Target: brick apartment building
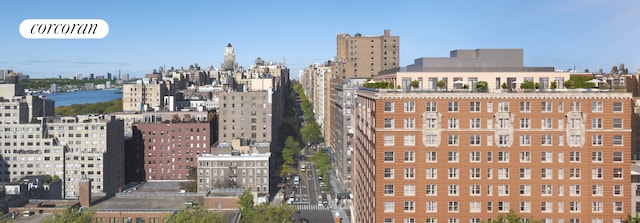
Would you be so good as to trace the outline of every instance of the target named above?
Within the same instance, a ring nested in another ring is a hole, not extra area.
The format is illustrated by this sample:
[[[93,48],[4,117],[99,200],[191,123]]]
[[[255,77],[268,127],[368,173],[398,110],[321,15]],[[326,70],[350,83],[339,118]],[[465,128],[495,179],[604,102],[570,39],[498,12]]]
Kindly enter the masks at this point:
[[[528,92],[500,94],[489,93],[441,92],[408,92],[360,89],[358,93],[355,109],[356,146],[354,150],[353,186],[355,222],[403,222],[452,223],[488,221],[511,211],[526,218],[542,219],[546,222],[623,222],[631,208],[630,160],[632,94],[612,92]]]
[[[188,180],[189,167],[197,167],[196,159],[198,155],[210,153],[210,147],[212,143],[212,139],[213,127],[210,122],[185,123],[139,123],[134,126],[134,137],[139,137],[142,145],[143,151],[144,168],[145,180]]]

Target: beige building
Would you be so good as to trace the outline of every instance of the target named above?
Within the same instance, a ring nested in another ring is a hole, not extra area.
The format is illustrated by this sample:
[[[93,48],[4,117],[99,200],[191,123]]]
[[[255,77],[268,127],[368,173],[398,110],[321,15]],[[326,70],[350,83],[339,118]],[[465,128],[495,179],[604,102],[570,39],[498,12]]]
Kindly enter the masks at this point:
[[[257,203],[269,202],[269,165],[270,153],[247,153],[243,154],[238,152],[234,152],[236,153],[212,155],[207,154],[198,156],[197,160],[198,164],[198,177],[197,182],[198,188],[198,192],[207,192],[215,189],[232,188],[250,188],[252,192],[257,193]]]
[[[168,89],[162,80],[151,78],[146,78],[135,84],[123,84],[122,91],[123,89],[123,111],[127,112],[144,111],[159,111],[165,109],[164,95],[165,97],[168,93]]]
[[[335,60],[335,77],[342,79],[362,77],[372,77],[381,71],[399,67],[400,65],[400,40],[399,36],[391,36],[390,30],[384,30],[384,35],[380,36],[364,36],[359,33],[352,36],[348,34],[338,34],[336,38],[337,44],[337,54]]]
[[[631,93],[570,91],[565,93],[549,92],[511,93],[507,94],[454,92],[405,92],[397,90],[359,90],[355,108],[356,138],[353,160],[353,213],[355,222],[478,222],[494,219],[511,211],[526,218],[541,219],[545,222],[622,222],[630,211],[634,188],[630,188],[631,170],[631,110],[633,105]]]

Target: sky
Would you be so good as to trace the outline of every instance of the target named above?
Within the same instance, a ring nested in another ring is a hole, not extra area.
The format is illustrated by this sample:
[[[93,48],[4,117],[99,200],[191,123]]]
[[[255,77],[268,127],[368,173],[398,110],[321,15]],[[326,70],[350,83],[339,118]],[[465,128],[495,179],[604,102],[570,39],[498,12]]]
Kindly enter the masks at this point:
[[[265,60],[286,61],[293,77],[298,76],[298,71],[312,64],[329,60],[336,55],[336,35],[342,33],[370,36],[382,35],[385,29],[391,30],[391,35],[400,36],[400,66],[407,66],[419,57],[448,57],[450,50],[488,48],[524,48],[524,66],[552,66],[559,70],[575,69],[581,71],[588,68],[592,73],[601,68],[606,72],[623,62],[632,74],[640,69],[640,0],[561,0],[421,1],[377,1],[353,0],[299,1],[97,1],[27,1],[2,1],[0,17],[0,69],[10,69],[27,74],[34,78],[57,77],[69,77],[78,73],[104,75],[108,72],[115,73],[118,69],[135,77],[140,77],[161,66],[181,68],[197,63],[202,67],[220,67],[226,44],[234,45],[237,63],[248,68],[258,56]],[[103,39],[70,40],[66,39],[24,39],[18,31],[19,24],[26,19],[104,19],[109,25],[109,34]]]

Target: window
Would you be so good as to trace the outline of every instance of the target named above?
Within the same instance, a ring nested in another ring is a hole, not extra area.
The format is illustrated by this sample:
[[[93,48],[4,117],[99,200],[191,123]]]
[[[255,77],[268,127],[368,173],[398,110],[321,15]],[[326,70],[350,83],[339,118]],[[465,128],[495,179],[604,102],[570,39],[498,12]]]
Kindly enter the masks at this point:
[[[404,146],[414,146],[416,145],[415,140],[415,135],[404,135]]]
[[[530,196],[531,194],[531,185],[525,184],[521,184],[520,187],[520,191],[519,191],[521,196]]]
[[[553,174],[553,170],[550,168],[542,168],[541,171],[541,179],[552,179]]]
[[[623,127],[623,119],[621,118],[614,118],[613,121],[613,128],[616,129],[622,129]]]
[[[404,179],[415,179],[415,168],[405,168],[404,171],[404,175],[405,175]]]
[[[493,208],[492,204],[494,204],[490,201],[488,202],[487,203],[487,212],[491,213],[493,211],[492,206]]]
[[[553,211],[553,202],[544,201],[542,202],[541,203],[541,212],[545,213],[549,213]]]
[[[415,129],[415,118],[405,118],[404,121],[404,128],[407,129]]]
[[[449,118],[448,121],[448,128],[451,129],[458,129],[459,127],[459,119],[457,118]]]
[[[570,112],[580,112],[581,110],[581,103],[579,102],[570,102]]]
[[[546,146],[551,146],[552,144],[552,135],[542,135],[541,138],[541,145]]]
[[[498,162],[509,162],[509,152],[504,152],[500,151],[502,152],[498,152]]]
[[[408,151],[404,152],[404,162],[415,162],[415,152],[411,151]]]
[[[480,112],[481,110],[480,102],[478,101],[473,101],[471,102],[470,103],[470,112]]]
[[[532,111],[530,109],[530,105],[531,105],[529,101],[521,101],[520,104],[520,112],[528,112]]]
[[[386,129],[390,129],[394,128],[394,119],[392,118],[384,118],[384,128]]]
[[[493,194],[493,189],[492,185],[487,185],[487,196],[492,196]]]
[[[613,111],[616,112],[623,112],[623,103],[621,102],[613,102]]]
[[[548,185],[544,184],[546,185],[541,185],[541,195],[545,196],[549,196],[553,195],[552,185]]]
[[[475,185],[470,185],[470,195],[473,196],[480,196],[481,194],[481,186],[477,184],[473,184]]]
[[[384,185],[384,195],[394,195],[394,185]]]
[[[388,201],[384,202],[384,212],[394,212],[394,202],[392,201]]]
[[[499,185],[498,188],[498,195],[501,196],[505,196],[509,195],[509,185]]]
[[[603,110],[603,102],[599,101],[595,101],[593,102],[592,103],[592,112],[602,112]]]
[[[531,179],[531,169],[529,168],[520,168],[520,179]]]
[[[481,127],[480,118],[471,118],[470,121],[470,128],[473,129],[480,129]]]
[[[531,135],[525,134],[521,135],[520,136],[520,145],[531,145]]]
[[[448,162],[458,162],[459,160],[459,153],[455,151],[449,151],[448,154]]]
[[[394,179],[394,168],[384,168],[384,179]]]
[[[580,157],[581,153],[579,152],[573,151],[571,152],[570,153],[570,162],[580,162]]]
[[[413,184],[405,184],[404,187],[404,196],[415,196],[415,185]]]
[[[602,196],[603,194],[603,185],[592,185],[592,195],[595,196]]]
[[[603,169],[601,168],[592,168],[592,179],[603,179]]]
[[[569,175],[570,179],[580,179],[580,168],[570,168],[569,171]]]
[[[541,128],[544,129],[552,129],[552,119],[550,118],[542,118],[541,121]]]
[[[426,168],[426,179],[437,179],[437,168]]]
[[[384,162],[393,162],[394,160],[394,152],[384,152]]]
[[[487,179],[492,179],[492,168],[487,168]]]
[[[433,184],[427,184],[425,187],[425,192],[427,196],[436,196],[437,194],[437,185]]]
[[[499,102],[498,105],[498,111],[501,112],[509,112],[509,102]]]
[[[568,144],[571,146],[578,146],[582,145],[582,136],[580,135],[570,135],[569,138]]]
[[[600,118],[592,118],[592,129],[602,129],[603,125],[602,119]]]
[[[603,203],[601,202],[595,201],[593,202],[592,203],[592,213],[602,213],[603,211]]]
[[[508,212],[509,210],[509,202],[499,201],[498,204],[498,212]]]
[[[524,202],[520,202],[520,212],[524,212],[526,213],[531,212],[531,205],[529,201],[522,201]]]
[[[552,102],[548,101],[544,101],[542,102],[541,103],[541,111],[544,112],[552,112]]]
[[[429,112],[436,112],[437,110],[437,103],[434,101],[427,101],[426,104],[426,111]]]
[[[623,152],[619,151],[615,151],[614,153],[613,151],[613,161],[616,162],[622,162],[623,160]]]
[[[500,145],[505,146],[503,145],[508,145],[509,139],[509,135],[498,135],[498,140],[497,144]]]
[[[563,111],[564,105],[563,107],[564,103],[561,101],[559,102],[558,103],[558,112],[563,112]]]
[[[433,118],[427,118],[423,120],[425,121],[425,124],[427,129],[434,129],[438,128],[438,124],[437,119]]]
[[[404,204],[404,211],[407,212],[415,212],[415,202],[413,201],[405,201]]]
[[[471,168],[470,171],[470,179],[480,179],[481,177],[481,169],[479,168]]]
[[[508,118],[500,118],[496,120],[498,121],[497,128],[503,129],[506,129],[511,127],[510,123],[510,119]]]
[[[613,135],[613,145],[615,146],[619,146],[623,145],[623,135]]]
[[[509,179],[509,168],[498,168],[498,175],[499,173],[498,179]]]
[[[580,185],[570,185],[570,196],[580,196]]]
[[[601,162],[603,161],[602,152],[600,151],[594,151],[596,152],[592,152],[592,162],[597,163]]]
[[[552,152],[541,152],[541,161],[544,162],[552,162]]]
[[[427,201],[426,204],[426,212],[433,213],[437,212],[437,201]],[[437,223],[434,220],[436,219],[427,219],[426,223]],[[430,220],[432,221],[429,221]]]
[[[453,196],[457,196],[459,194],[458,185],[448,185],[448,195]]]
[[[569,203],[569,208],[570,212],[580,212],[580,202],[576,201],[572,201],[570,202]]]
[[[623,202],[614,202],[613,209],[615,210],[612,210],[616,213],[622,213],[623,211]]]
[[[393,218],[384,218],[384,223],[393,223],[394,222]]]
[[[394,102],[384,102],[384,112],[393,112],[394,106]]]
[[[530,118],[521,118],[520,121],[520,128],[523,129],[530,129],[531,125],[530,120]]]
[[[592,145],[595,146],[602,146],[603,144],[603,136],[601,135],[592,135]]]
[[[470,211],[468,212],[475,213],[480,213],[481,211],[481,205],[479,201],[473,201],[471,202],[470,203]],[[479,223],[478,221],[477,223]]]
[[[492,161],[492,152],[488,151],[490,152],[487,152],[487,162],[491,163]]]
[[[481,145],[481,136],[479,135],[470,135],[470,145],[474,146],[478,146]]]
[[[404,102],[404,112],[415,112],[415,102],[411,101],[407,102]]]
[[[451,179],[458,179],[459,177],[459,169],[457,168],[448,168],[448,178]]]
[[[527,151],[523,151],[525,152],[520,152],[520,162],[530,162],[531,160],[531,152]]]
[[[616,196],[623,196],[623,185],[614,185],[613,188],[613,195]]]
[[[623,172],[622,168],[614,168],[613,171],[613,178],[616,179],[623,179]]]
[[[473,151],[471,152],[470,153],[470,162],[480,162],[481,160],[481,152],[479,151]]]
[[[458,135],[448,135],[448,145],[459,145],[459,140]]]
[[[456,101],[452,101],[448,102],[448,111],[451,112],[457,112],[459,111],[458,102]]]
[[[384,146],[393,146],[394,144],[394,135],[384,135]]]
[[[430,151],[426,152],[426,162],[437,162],[437,152],[433,151]]]
[[[456,201],[449,201],[448,204],[448,212],[458,212],[459,210],[459,203]]]

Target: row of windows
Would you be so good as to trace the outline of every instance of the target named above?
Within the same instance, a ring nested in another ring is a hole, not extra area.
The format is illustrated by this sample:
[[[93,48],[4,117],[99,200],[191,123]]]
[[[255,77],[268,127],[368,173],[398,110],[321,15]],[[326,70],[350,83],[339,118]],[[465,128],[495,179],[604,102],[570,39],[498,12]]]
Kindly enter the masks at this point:
[[[578,163],[582,161],[582,156],[583,152],[577,151],[568,152],[569,162],[574,163]],[[497,161],[500,162],[506,163],[510,162],[510,151],[500,151],[496,152],[497,156]],[[460,153],[457,151],[447,151],[447,162],[452,163],[456,163],[460,161]],[[553,162],[553,152],[547,151],[542,151],[540,154],[540,162],[545,163],[549,163]],[[480,151],[471,151],[469,154],[469,162],[474,163],[478,163],[482,161],[482,156]],[[591,163],[602,163],[604,159],[602,151],[593,151],[591,154]],[[529,163],[532,159],[532,153],[529,151],[523,151],[519,153],[519,159],[521,163]],[[624,161],[624,153],[621,151],[615,151],[611,153],[613,163],[620,163]],[[416,162],[416,153],[413,151],[404,151],[404,162]],[[437,157],[438,155],[436,151],[426,151],[426,162],[431,163],[437,162]],[[383,162],[395,162],[395,152],[391,151],[384,151]],[[558,163],[564,163],[564,152],[557,152]],[[489,151],[486,156],[486,162],[493,162],[493,152]]]
[[[533,128],[548,129],[553,129],[553,118],[540,118],[540,126],[534,126],[531,118],[519,118],[519,129],[529,129]],[[425,129],[439,129],[439,120],[436,118],[425,118],[423,121]],[[512,128],[510,119],[506,118],[498,118],[496,119],[495,128],[502,129]],[[459,129],[467,126],[462,126],[459,118],[447,118],[447,129]],[[567,128],[574,129],[582,129],[582,119],[578,118],[572,118],[567,121]],[[605,125],[605,120],[602,118],[591,118],[591,129],[603,129]],[[470,118],[468,128],[473,129],[479,129],[483,128],[482,122],[482,118]],[[416,118],[403,118],[403,129],[416,129]],[[611,128],[616,129],[623,129],[623,118],[611,118]],[[384,118],[383,127],[386,129],[395,129],[395,118]],[[563,118],[557,120],[556,129],[563,129],[565,124],[565,119]],[[492,118],[487,119],[485,128],[492,129],[494,124]]]
[[[553,112],[553,101],[544,101],[540,103],[540,112]],[[604,112],[604,102],[600,101],[593,101],[591,104],[591,112]],[[405,101],[403,104],[404,112],[416,112],[416,102],[412,101]],[[532,112],[530,101],[519,101],[519,112]],[[469,104],[469,112],[481,112],[482,107],[480,101],[471,101]],[[447,104],[447,112],[459,112],[459,101],[449,101]],[[510,112],[510,102],[504,101],[502,102],[498,102],[498,112]],[[437,112],[437,102],[433,101],[427,101],[425,106],[426,112]],[[581,112],[581,102],[577,101],[569,102],[570,112]],[[395,103],[392,101],[384,101],[384,112],[395,112]],[[624,110],[623,102],[613,102],[612,107],[612,112],[623,112]],[[564,112],[564,102],[557,102],[557,112]],[[493,102],[486,102],[487,112],[493,112]]]
[[[469,218],[469,223],[493,222],[495,219],[490,218],[485,221],[480,218]],[[461,223],[459,218],[447,218],[442,220],[447,220],[445,221],[441,221],[441,223]],[[416,218],[407,217],[402,219],[398,222],[409,223],[417,223]],[[438,223],[438,218],[429,217],[423,222],[428,223]],[[581,218],[569,218],[567,222],[570,223],[580,223],[582,222]],[[604,223],[603,218],[593,218],[590,223]],[[384,223],[396,223],[395,218],[384,218]],[[541,220],[541,222],[546,223],[553,223],[553,219],[547,218]],[[531,222],[531,219],[527,218],[521,218],[520,221],[524,223]],[[623,219],[613,219],[613,223],[623,223]],[[563,223],[565,222],[563,218],[560,218],[556,221],[559,223]],[[507,211],[501,210],[502,213]]]
[[[528,134],[521,134],[519,137],[519,146],[532,146],[532,136]],[[416,146],[416,136],[412,134],[403,135],[403,146]],[[469,146],[482,146],[482,139],[481,135],[472,134],[474,135],[469,135]],[[460,146],[460,137],[456,134],[451,134],[447,136],[447,145],[452,146]],[[552,135],[543,135],[538,139],[539,145],[546,146],[552,146],[553,142]],[[605,144],[603,135],[592,135],[591,140],[591,146],[604,146]],[[612,135],[611,146],[624,146],[624,135]],[[582,135],[569,135],[569,145],[573,146],[578,145],[582,145]],[[431,135],[424,135],[425,139],[425,145],[430,146],[437,144],[438,135],[433,134]],[[506,134],[504,135],[498,135],[497,145],[508,145],[511,140],[511,136]],[[383,146],[395,146],[395,135],[384,135]],[[486,146],[492,146],[493,142],[493,135],[487,135],[487,139]],[[558,146],[564,146],[564,136],[560,135],[558,138]]]
[[[600,201],[585,202],[577,201],[569,201],[567,202],[561,201],[557,203],[557,213],[564,213],[565,203],[568,203],[569,213],[582,213],[582,203],[587,203],[591,205],[591,210],[586,212],[597,213],[603,213],[604,202]],[[509,201],[500,201],[496,202],[488,201],[485,207],[487,213],[492,213],[494,210],[494,202],[497,212],[508,212],[510,208],[510,204]],[[399,202],[403,207],[403,212],[410,213],[415,213],[417,208],[417,202],[413,201],[405,201],[403,202]],[[449,201],[445,203],[447,212],[452,213],[457,213],[461,211],[460,202],[458,201]],[[478,201],[470,201],[468,213],[482,213],[482,202]],[[430,213],[434,213],[438,212],[438,201],[425,201],[425,212]],[[553,213],[553,202],[547,201],[542,201],[540,204],[540,211],[544,213]],[[519,213],[530,213],[532,205],[530,201],[519,201]],[[392,201],[384,201],[384,213],[391,213],[395,212],[395,206],[396,202]],[[622,213],[624,209],[623,201],[615,201],[611,203],[613,209],[613,213]]]
[[[606,178],[603,168],[591,168],[591,179],[601,180]],[[540,168],[540,179],[546,180],[547,179],[553,179],[554,168]],[[425,168],[425,179],[432,180],[438,179],[438,168]],[[460,168],[450,167],[452,168],[446,168],[447,172],[447,179],[460,179]],[[582,172],[582,168],[568,168],[569,179],[581,179]],[[407,167],[409,168],[404,168],[403,179],[415,179],[417,174],[416,168]],[[532,179],[532,168],[519,168],[519,179]],[[482,179],[482,172],[481,168],[469,168],[469,179]],[[498,179],[510,179],[510,168],[497,168]],[[612,172],[609,172],[614,180],[624,179],[623,170],[622,168],[612,168]],[[395,179],[395,168],[384,168],[384,179]],[[485,173],[486,179],[493,179],[493,168],[486,168]],[[557,179],[564,179],[565,170],[562,168],[557,168]]]
[[[484,185],[484,191],[482,189],[483,186],[479,184],[469,185],[469,196],[481,196],[485,193],[486,196],[493,196],[494,192],[494,188],[493,185]],[[536,195],[545,196],[554,196],[554,185],[548,184],[544,184],[537,188],[539,195],[537,192]],[[449,196],[454,196],[465,195],[461,191],[461,186],[456,184],[449,184],[446,188],[446,194]],[[515,189],[520,196],[531,196],[532,192],[532,188],[530,184],[520,184],[518,188]],[[425,187],[425,196],[438,196],[438,184],[427,184]],[[591,185],[591,195],[594,197],[604,196],[604,187],[600,184]],[[402,196],[416,196],[416,184],[404,184],[404,190]],[[578,184],[569,185],[569,196],[581,196],[583,188]],[[510,196],[510,185],[504,184],[506,185],[497,185],[498,196]],[[612,196],[624,196],[624,185],[613,185],[612,190]],[[395,196],[395,185],[391,184],[384,185],[384,196]],[[564,185],[557,185],[555,189],[557,190],[557,196],[564,196]]]

